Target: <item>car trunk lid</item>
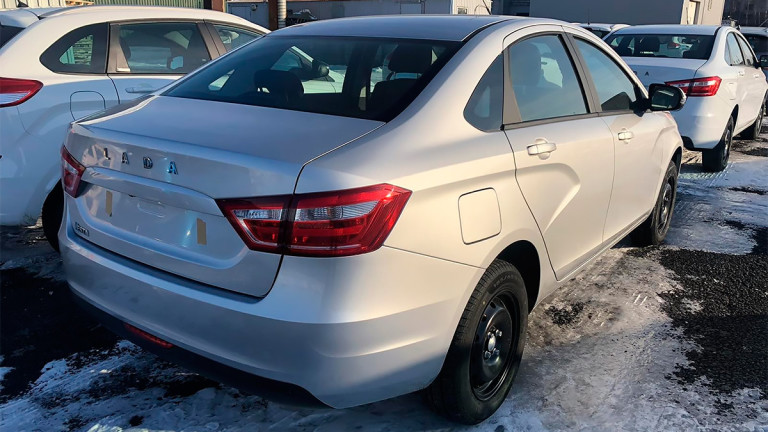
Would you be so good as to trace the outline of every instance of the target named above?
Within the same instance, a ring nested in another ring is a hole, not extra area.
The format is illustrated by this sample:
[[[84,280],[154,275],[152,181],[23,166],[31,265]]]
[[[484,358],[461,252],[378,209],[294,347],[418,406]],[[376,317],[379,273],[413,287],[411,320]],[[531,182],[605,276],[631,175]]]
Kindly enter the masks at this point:
[[[662,84],[667,82],[691,79],[695,77],[697,70],[706,63],[706,60],[675,58],[635,57],[622,57],[625,61],[635,73],[647,89],[652,83],[658,83]]]
[[[161,97],[138,101],[120,110],[109,111],[75,124],[66,145],[69,152],[86,167],[75,211],[70,213],[78,235],[99,246],[147,265],[202,283],[254,296],[264,296],[270,288],[280,264],[280,255],[253,251],[247,248],[215,201],[219,199],[292,194],[301,169],[305,163],[378,127],[380,122],[217,102]]]

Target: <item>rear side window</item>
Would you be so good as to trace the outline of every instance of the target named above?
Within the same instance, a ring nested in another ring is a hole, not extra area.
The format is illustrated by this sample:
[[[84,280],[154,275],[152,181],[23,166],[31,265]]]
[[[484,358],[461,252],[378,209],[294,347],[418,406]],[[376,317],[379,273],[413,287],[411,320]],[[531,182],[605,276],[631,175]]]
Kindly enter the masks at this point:
[[[228,52],[241,46],[261,36],[261,34],[244,30],[239,28],[215,24],[213,25],[227,52]]]
[[[42,54],[40,60],[42,64],[53,72],[77,74],[102,74],[106,72],[107,45],[108,28],[106,23],[86,26],[72,31],[58,40]]]
[[[732,66],[740,66],[745,64],[744,58],[737,40],[734,34],[730,33],[727,37],[726,42],[726,61]]]
[[[19,27],[3,25],[0,25],[0,48],[12,39],[25,28]]]
[[[480,80],[464,110],[464,116],[467,121],[475,127],[483,131],[500,130],[502,122],[503,94],[504,71],[503,54],[498,56]]]
[[[714,43],[714,35],[664,34],[631,34],[624,33],[610,36],[605,40],[621,57],[651,57],[674,58],[683,58],[704,60],[709,59]]]
[[[598,94],[600,104],[603,111],[616,111],[632,109],[637,99],[636,89],[634,84],[614,61],[600,50],[591,44],[580,39],[576,39],[576,44],[585,60]]]
[[[523,40],[509,47],[509,68],[511,82],[522,121],[533,121],[588,113],[583,91],[571,59],[560,37],[553,35],[546,35]]]
[[[119,25],[119,42],[123,58],[118,58],[117,71],[137,74],[185,74],[195,69],[211,59],[206,45],[197,24],[193,22],[169,22],[164,23],[141,23]]]
[[[757,61],[754,56],[750,47],[745,40],[737,36],[736,38],[742,51],[745,61],[746,66],[754,66]]]
[[[401,112],[419,93],[458,48],[459,43],[438,41],[376,38],[366,38],[274,36],[270,35],[256,40],[179,83],[166,92],[167,96],[189,98],[259,106],[350,117],[389,121]]]

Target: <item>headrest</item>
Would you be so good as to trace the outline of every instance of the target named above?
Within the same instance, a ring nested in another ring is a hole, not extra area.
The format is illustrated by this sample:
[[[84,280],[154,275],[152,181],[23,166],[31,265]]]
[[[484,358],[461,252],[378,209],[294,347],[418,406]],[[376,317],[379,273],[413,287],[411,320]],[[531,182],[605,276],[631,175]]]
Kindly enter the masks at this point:
[[[287,71],[271,70],[261,70],[254,73],[253,82],[256,89],[266,89],[273,98],[288,103],[292,103],[304,95],[304,89],[300,79],[295,75]]]
[[[396,73],[413,73],[422,74],[426,72],[432,63],[432,49],[429,45],[421,44],[404,44],[397,47],[392,53],[388,67],[392,71]]]
[[[658,52],[660,48],[660,41],[658,37],[654,36],[649,36],[641,39],[636,49],[636,52]]]
[[[531,43],[527,43],[524,41],[512,46],[510,52],[510,66],[512,79],[514,85],[537,85],[542,75],[542,61],[540,51]]]

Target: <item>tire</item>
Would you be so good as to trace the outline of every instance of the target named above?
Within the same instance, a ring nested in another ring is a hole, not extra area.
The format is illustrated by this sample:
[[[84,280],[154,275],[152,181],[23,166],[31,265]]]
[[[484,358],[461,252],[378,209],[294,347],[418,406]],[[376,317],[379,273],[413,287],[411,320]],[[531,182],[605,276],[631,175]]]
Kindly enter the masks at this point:
[[[504,401],[518,371],[524,347],[527,326],[528,300],[524,282],[518,270],[507,262],[496,259],[488,268],[473,292],[465,309],[455,333],[441,372],[432,384],[425,390],[425,398],[429,406],[438,413],[454,421],[467,424],[477,424],[492,415]]]
[[[751,126],[741,133],[741,138],[748,140],[753,140],[758,138],[760,134],[762,126],[763,119],[765,114],[765,107],[761,105],[760,111],[756,120]]]
[[[59,252],[58,232],[62,222],[64,202],[63,189],[58,183],[45,200],[42,211],[42,221],[44,234],[51,247],[57,252]]]
[[[724,170],[727,164],[733,139],[734,123],[733,117],[731,117],[728,122],[726,128],[720,141],[713,149],[702,151],[702,165],[704,170],[710,172],[716,172]]]
[[[678,178],[678,170],[674,161],[670,161],[655,205],[651,213],[647,219],[631,233],[631,239],[635,245],[640,246],[659,245],[664,239],[668,232],[673,214],[676,198],[676,194]]]

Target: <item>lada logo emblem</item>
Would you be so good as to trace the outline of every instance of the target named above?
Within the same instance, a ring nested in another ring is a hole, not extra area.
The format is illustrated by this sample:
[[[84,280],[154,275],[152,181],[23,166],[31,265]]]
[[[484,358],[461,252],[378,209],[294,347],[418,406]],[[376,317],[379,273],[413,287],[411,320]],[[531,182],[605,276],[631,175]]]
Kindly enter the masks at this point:
[[[151,169],[153,166],[153,162],[151,158],[147,157],[143,157],[143,167],[146,169]]]

